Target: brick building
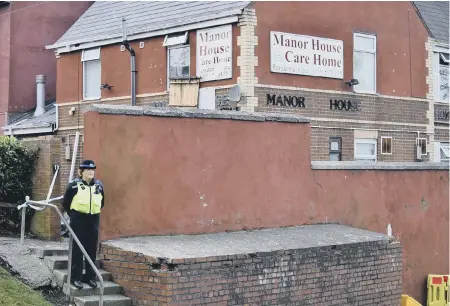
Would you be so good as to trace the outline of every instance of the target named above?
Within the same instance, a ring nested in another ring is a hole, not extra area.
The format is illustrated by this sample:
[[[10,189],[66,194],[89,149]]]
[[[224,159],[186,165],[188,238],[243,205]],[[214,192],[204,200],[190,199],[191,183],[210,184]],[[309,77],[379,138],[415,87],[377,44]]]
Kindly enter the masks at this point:
[[[415,2],[419,14],[427,28],[430,34],[426,47],[428,53],[427,64],[428,71],[427,78],[428,89],[427,96],[430,106],[429,114],[434,114],[434,125],[430,125],[430,136],[434,138],[429,142],[434,144],[433,149],[435,162],[444,161],[449,162],[449,88],[448,84],[449,62],[449,6],[447,2]]]
[[[4,1],[0,1],[0,127],[4,127],[15,120],[21,113],[32,111],[36,106],[36,88],[35,81],[36,75],[42,74],[46,76],[46,93],[45,98],[50,106],[56,94],[56,60],[52,51],[46,50],[45,46],[55,41],[79,18],[92,3],[92,1],[70,2],[60,2]]]
[[[225,100],[232,85],[239,85],[241,92],[240,109],[247,111],[265,111],[297,113],[312,119],[312,160],[434,161],[434,101],[430,98],[429,43],[434,37],[413,2],[260,2],[95,2],[85,14],[56,42],[47,48],[55,50],[58,58],[57,103],[59,107],[59,134],[65,137],[83,129],[82,107],[92,103],[131,104],[130,65],[130,54],[122,44],[122,17],[126,19],[127,38],[135,52],[137,105],[169,101],[169,78],[200,78],[198,108],[222,108],[235,107]],[[439,141],[446,137],[445,123],[439,123]],[[438,18],[437,23],[448,23],[448,18]]]
[[[46,198],[54,173],[54,166],[59,164],[60,156],[60,139],[53,133],[58,129],[57,120],[57,110],[55,106],[56,86],[56,59],[54,53],[50,50],[46,50],[45,46],[55,41],[81,16],[92,3],[92,1],[71,2],[63,2],[0,1],[0,135],[13,135],[21,139],[27,147],[39,148],[39,157],[33,177],[33,191],[32,198],[42,200]],[[31,231],[38,236],[45,239],[59,239],[60,222],[58,214],[51,210],[45,210],[34,214],[31,226]],[[58,179],[54,185],[53,195],[60,195],[62,191]]]

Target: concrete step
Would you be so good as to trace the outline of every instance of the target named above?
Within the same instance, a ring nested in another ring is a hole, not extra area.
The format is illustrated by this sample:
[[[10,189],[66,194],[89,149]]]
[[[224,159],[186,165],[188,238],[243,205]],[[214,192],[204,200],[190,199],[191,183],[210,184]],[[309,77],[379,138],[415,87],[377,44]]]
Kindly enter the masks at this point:
[[[59,269],[67,269],[68,263],[68,256],[66,255],[64,256],[48,256],[44,258],[44,261],[47,266],[52,270]],[[96,261],[96,267],[100,269],[100,261],[98,258]]]
[[[68,270],[66,269],[56,269],[52,271],[55,276],[58,286],[60,287],[64,286],[62,285],[67,282],[67,276]],[[100,272],[102,276],[104,281],[109,281],[111,278],[111,274],[108,272],[104,270],[100,269],[99,272]]]
[[[106,306],[130,306],[132,305],[132,301],[130,298],[120,295],[104,295],[103,298],[103,305]],[[99,304],[99,298],[98,294],[93,296],[89,296],[75,297],[74,300],[75,305],[80,306],[98,306]]]
[[[68,246],[64,245],[61,245],[61,247],[53,247],[49,248],[45,247],[33,246],[29,247],[31,253],[36,255],[40,258],[43,258],[49,256],[61,256],[68,255]]]
[[[78,289],[72,285],[70,287],[71,296],[74,297],[84,297],[88,296],[99,295],[100,291],[100,284],[98,281],[98,287],[94,289],[92,288],[88,285],[84,283],[81,284],[83,284],[83,288],[82,289]],[[110,295],[121,294],[122,290],[121,286],[113,282],[109,281],[105,281],[104,284],[104,295]],[[63,288],[63,292],[67,292],[67,284],[64,284]]]

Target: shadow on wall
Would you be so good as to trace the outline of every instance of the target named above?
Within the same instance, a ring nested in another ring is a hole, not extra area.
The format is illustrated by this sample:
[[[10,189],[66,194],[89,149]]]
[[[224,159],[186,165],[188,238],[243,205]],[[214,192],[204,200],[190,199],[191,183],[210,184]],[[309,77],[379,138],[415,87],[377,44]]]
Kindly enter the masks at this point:
[[[98,177],[103,180],[107,194],[105,207],[101,219],[101,240],[139,235],[191,234],[277,227],[324,222],[337,222],[359,228],[385,233],[388,224],[392,223],[393,235],[401,240],[404,250],[404,291],[419,300],[423,297],[423,279],[430,273],[442,274],[448,272],[449,194],[448,170],[312,170],[310,158],[310,125],[306,122],[292,122],[288,117],[273,121],[260,121],[264,114],[256,114],[253,122],[249,114],[244,120],[206,119],[198,114],[181,111],[161,116],[164,110],[146,112],[134,107],[132,116],[114,109],[115,114],[102,114],[109,111],[107,107],[93,108],[85,114],[85,125],[88,130],[84,146],[85,157],[98,162]]]

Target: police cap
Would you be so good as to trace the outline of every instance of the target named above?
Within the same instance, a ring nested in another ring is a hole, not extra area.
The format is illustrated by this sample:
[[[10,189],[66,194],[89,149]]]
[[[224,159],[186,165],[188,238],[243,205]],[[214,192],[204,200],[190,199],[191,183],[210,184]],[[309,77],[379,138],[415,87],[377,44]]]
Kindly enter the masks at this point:
[[[85,160],[80,164],[79,168],[82,169],[96,169],[96,165],[95,165],[94,161],[90,160]]]

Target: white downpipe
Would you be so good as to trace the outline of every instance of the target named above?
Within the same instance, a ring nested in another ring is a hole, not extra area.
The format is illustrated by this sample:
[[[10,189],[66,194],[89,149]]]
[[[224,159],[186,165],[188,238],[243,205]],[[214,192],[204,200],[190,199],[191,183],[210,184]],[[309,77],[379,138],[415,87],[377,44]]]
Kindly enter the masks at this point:
[[[71,182],[73,178],[75,167],[77,153],[79,140],[80,133],[78,130],[76,133],[74,144],[71,167],[69,177],[69,182]]]

